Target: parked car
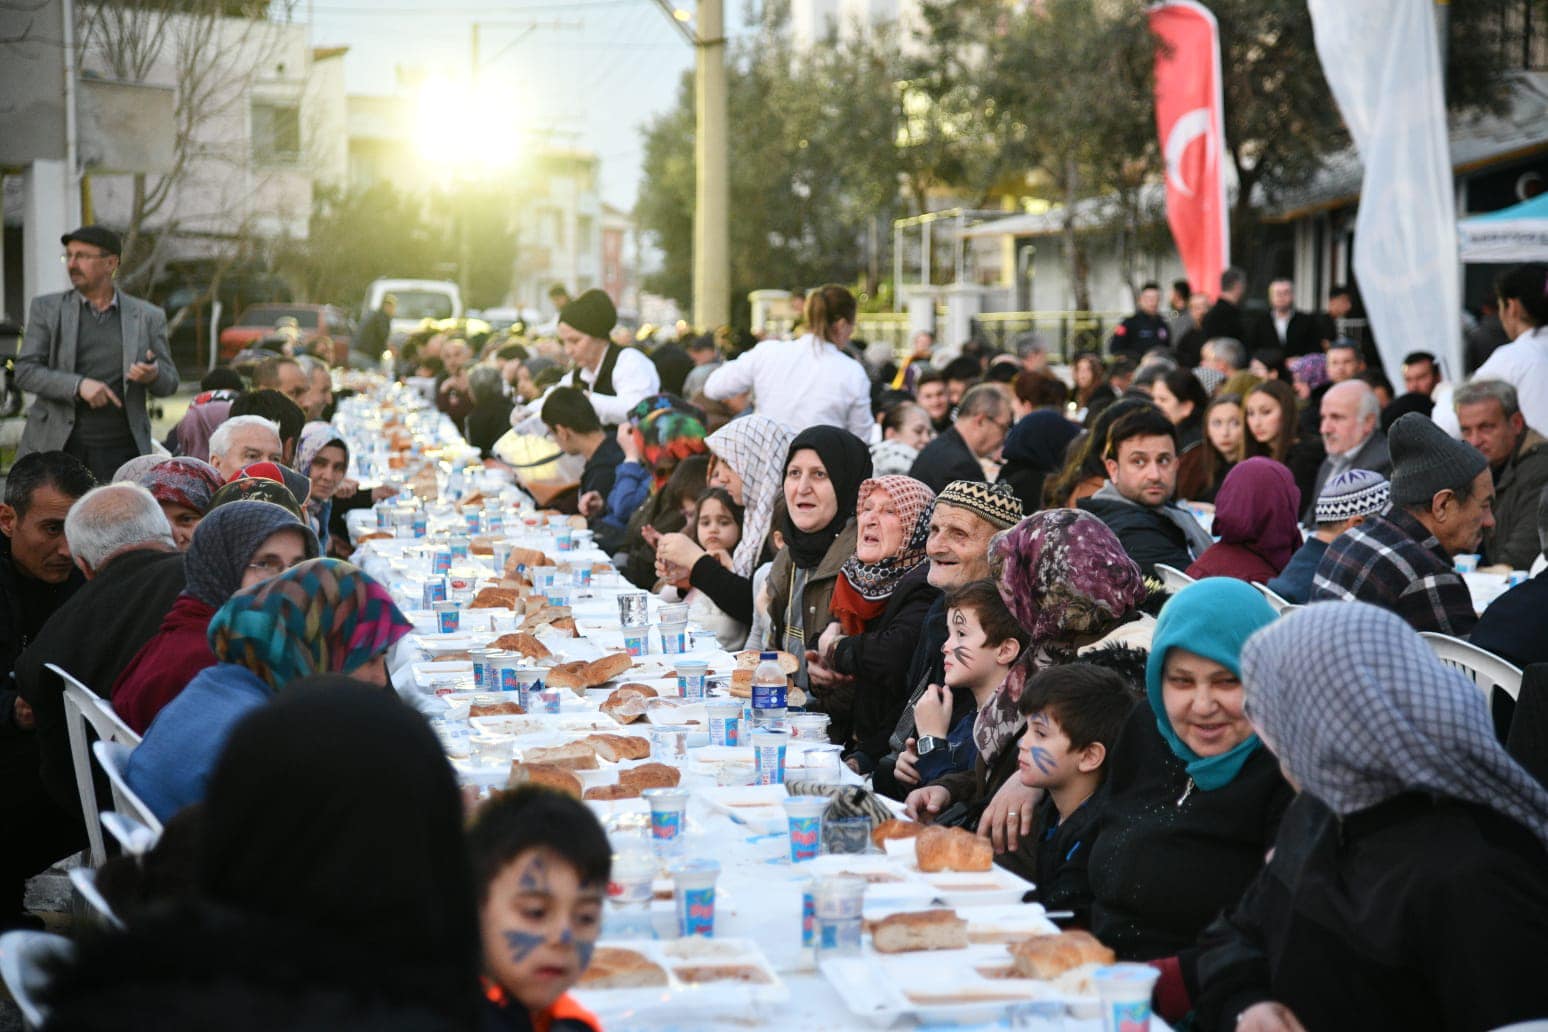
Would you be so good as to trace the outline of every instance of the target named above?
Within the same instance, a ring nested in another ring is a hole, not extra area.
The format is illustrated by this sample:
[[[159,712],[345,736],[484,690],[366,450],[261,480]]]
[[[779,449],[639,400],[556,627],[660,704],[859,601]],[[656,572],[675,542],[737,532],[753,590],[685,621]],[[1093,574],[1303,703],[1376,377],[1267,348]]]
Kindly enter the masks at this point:
[[[332,305],[291,303],[264,303],[250,306],[241,313],[234,324],[221,332],[219,340],[221,360],[228,363],[239,351],[255,346],[275,333],[277,324],[286,317],[295,319],[300,329],[299,343],[310,348],[318,341],[335,365],[348,365],[349,350],[354,334],[354,325],[344,310]]]

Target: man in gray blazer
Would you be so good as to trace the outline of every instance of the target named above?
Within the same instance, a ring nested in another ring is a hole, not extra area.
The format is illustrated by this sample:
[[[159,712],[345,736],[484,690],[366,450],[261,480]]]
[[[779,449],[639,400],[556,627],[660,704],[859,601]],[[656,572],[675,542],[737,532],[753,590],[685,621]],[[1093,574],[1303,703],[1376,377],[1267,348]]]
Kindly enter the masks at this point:
[[[99,482],[107,483],[123,461],[151,452],[151,429],[146,404],[147,392],[159,397],[173,393],[180,383],[168,349],[165,314],[152,304],[119,292],[114,284],[121,251],[119,237],[109,229],[88,225],[62,237],[64,259],[74,290],[33,298],[16,367],[17,385],[36,396],[28,415],[17,457],[39,451],[63,450],[85,463]]]
[[[1316,500],[1323,488],[1334,476],[1351,469],[1362,469],[1387,477],[1391,476],[1392,464],[1386,436],[1377,426],[1380,409],[1379,402],[1372,389],[1362,381],[1355,379],[1334,384],[1322,397],[1320,413],[1321,434],[1327,455],[1320,467],[1315,481],[1310,504],[1303,510],[1302,521],[1307,526],[1314,525]]]

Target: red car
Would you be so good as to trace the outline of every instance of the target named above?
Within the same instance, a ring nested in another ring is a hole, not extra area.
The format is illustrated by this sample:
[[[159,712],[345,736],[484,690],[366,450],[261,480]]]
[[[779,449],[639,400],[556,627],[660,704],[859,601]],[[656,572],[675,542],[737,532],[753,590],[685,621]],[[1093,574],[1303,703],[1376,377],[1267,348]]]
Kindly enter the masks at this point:
[[[333,305],[274,302],[251,305],[243,311],[234,324],[221,332],[219,342],[221,360],[228,362],[240,351],[257,345],[260,341],[274,333],[278,321],[286,317],[295,318],[300,328],[300,342],[305,346],[324,337],[328,341],[334,365],[347,365],[354,328],[345,311]]]

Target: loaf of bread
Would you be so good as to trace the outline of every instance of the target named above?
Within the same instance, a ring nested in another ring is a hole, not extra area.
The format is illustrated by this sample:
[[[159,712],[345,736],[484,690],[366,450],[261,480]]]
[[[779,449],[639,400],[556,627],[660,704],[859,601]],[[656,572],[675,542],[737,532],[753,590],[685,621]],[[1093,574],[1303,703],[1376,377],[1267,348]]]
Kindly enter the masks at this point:
[[[919,870],[926,872],[953,871],[973,872],[990,870],[993,862],[993,848],[988,839],[977,836],[960,828],[945,828],[929,827],[920,832],[914,840]]]
[[[627,760],[647,759],[650,755],[651,748],[649,740],[642,737],[603,733],[589,735],[582,741],[593,749],[599,758],[612,762]]]
[[[639,797],[639,790],[620,784],[607,784],[586,789],[583,798],[589,800],[609,801],[614,800]]]
[[[576,741],[553,747],[527,747],[522,750],[524,762],[529,764],[550,765],[571,770],[598,770],[597,752],[584,742]]]
[[[565,632],[572,638],[579,637],[579,632],[573,616],[560,616],[553,620],[550,626],[555,630]]]
[[[471,705],[469,709],[469,717],[499,716],[510,715],[522,715],[526,712],[519,703],[510,701],[502,701],[495,703],[476,703]]]
[[[875,923],[872,930],[872,944],[878,953],[893,953],[927,950],[967,948],[967,922],[948,909],[937,909],[921,912],[893,914]]]
[[[636,684],[627,684],[613,691],[600,707],[601,711],[611,716],[618,722],[624,724],[632,723],[642,718],[646,712],[646,700],[656,695],[655,691],[647,686]]]
[[[506,563],[505,572],[507,576],[513,575],[527,569],[540,566],[554,566],[555,562],[544,553],[539,550],[518,547],[513,549]]]
[[[731,675],[730,690],[735,697],[750,697],[754,672],[760,660],[760,653],[756,650],[746,650],[736,654],[736,666]],[[781,650],[778,654],[778,661],[781,669],[786,675],[788,684],[790,679],[799,669],[799,658],[790,653]]]
[[[885,820],[871,832],[871,838],[874,845],[879,848],[884,848],[884,842],[890,839],[903,839],[917,837],[928,826],[917,822],[898,820]]]
[[[513,763],[507,783],[508,789],[528,784],[541,786],[563,792],[577,799],[582,799],[582,783],[576,774],[566,768],[544,764],[537,764],[520,761]]]
[[[517,602],[517,592],[513,589],[493,587],[487,587],[479,590],[467,608],[474,609],[492,608],[515,609]]]
[[[619,784],[640,791],[649,788],[665,788],[676,787],[679,783],[681,775],[679,769],[660,763],[645,763],[632,768],[623,768],[619,770]]]
[[[547,687],[568,689],[581,695],[589,685],[588,674],[589,663],[582,660],[558,664],[550,669],[544,679]]]
[[[1112,964],[1116,954],[1088,932],[1076,930],[1031,938],[1008,947],[1017,972],[1021,977],[1040,980],[1052,979],[1084,964]]]
[[[552,658],[553,653],[532,634],[523,632],[506,633],[488,643],[487,648],[515,652],[532,659],[545,659]]]
[[[625,652],[616,652],[605,656],[595,661],[590,665],[588,673],[592,680],[588,687],[596,686],[617,678],[633,667],[633,659]]]
[[[653,987],[667,986],[668,981],[666,970],[636,951],[620,948],[603,946],[595,949],[590,963],[580,978],[579,985],[587,989],[607,989]]]

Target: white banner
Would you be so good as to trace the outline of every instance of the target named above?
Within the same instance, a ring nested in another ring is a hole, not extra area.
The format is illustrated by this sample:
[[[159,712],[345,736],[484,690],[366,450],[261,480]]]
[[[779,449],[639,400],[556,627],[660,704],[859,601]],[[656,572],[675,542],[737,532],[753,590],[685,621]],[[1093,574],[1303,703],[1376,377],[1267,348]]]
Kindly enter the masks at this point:
[[[1429,350],[1443,359],[1449,379],[1461,377],[1460,289],[1453,182],[1433,5],[1429,0],[1308,0],[1319,56],[1326,79],[1364,164],[1364,176],[1354,244],[1354,267],[1361,295],[1388,374],[1395,379],[1404,353]]]

